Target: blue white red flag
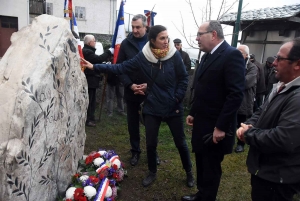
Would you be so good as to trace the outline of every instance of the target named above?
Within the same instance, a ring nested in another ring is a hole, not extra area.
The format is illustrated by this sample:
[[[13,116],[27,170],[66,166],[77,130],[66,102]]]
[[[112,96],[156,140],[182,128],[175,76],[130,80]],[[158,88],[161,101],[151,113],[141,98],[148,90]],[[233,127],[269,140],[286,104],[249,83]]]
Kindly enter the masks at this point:
[[[70,27],[71,31],[74,31],[77,35],[79,37],[79,33],[77,24],[75,16],[73,11],[72,4],[72,0],[65,0],[64,3],[64,16],[65,18],[69,18],[70,22]],[[80,44],[80,40],[78,37],[77,41],[78,47],[79,56],[83,58],[82,49],[81,45]],[[82,70],[84,70],[83,68],[82,66]]]
[[[126,37],[126,35],[124,23],[124,1],[121,1],[119,11],[115,29],[114,34],[112,41],[112,46],[110,47],[114,48],[114,53],[113,64],[115,64],[117,60],[118,55],[120,47],[120,46],[122,42]]]
[[[154,26],[154,17],[155,17],[157,13],[147,10],[144,10],[144,13],[147,18],[147,26],[149,27]]]

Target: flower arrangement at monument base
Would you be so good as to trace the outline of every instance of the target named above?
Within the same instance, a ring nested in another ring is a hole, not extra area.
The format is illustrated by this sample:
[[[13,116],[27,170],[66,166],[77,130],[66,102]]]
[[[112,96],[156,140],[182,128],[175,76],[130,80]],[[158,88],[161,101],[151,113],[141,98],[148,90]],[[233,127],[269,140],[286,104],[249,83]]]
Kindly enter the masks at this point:
[[[94,151],[89,154],[85,159],[79,161],[79,166],[80,172],[76,173],[72,178],[72,182],[69,186],[66,192],[65,196],[64,201],[115,201],[117,197],[117,194],[120,189],[120,183],[124,178],[126,174],[123,164],[120,160],[118,155],[112,150],[104,151],[106,150],[99,150],[98,152]]]

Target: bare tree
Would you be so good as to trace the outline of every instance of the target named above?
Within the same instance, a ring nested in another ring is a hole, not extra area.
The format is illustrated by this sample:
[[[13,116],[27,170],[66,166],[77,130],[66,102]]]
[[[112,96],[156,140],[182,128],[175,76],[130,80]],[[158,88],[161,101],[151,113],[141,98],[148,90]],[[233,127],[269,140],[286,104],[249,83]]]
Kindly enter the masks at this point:
[[[199,20],[201,21],[200,23],[210,20],[212,20],[213,12],[217,9],[213,9],[212,4],[212,0],[206,0],[206,1],[205,5],[199,8],[197,8],[197,6],[192,5],[192,4],[191,0],[185,0],[185,1],[188,5],[191,12],[194,23],[196,27],[199,27]],[[181,21],[181,25],[180,29],[174,22],[172,22],[175,27],[177,30],[181,35],[189,46],[193,49],[199,49],[197,44],[195,40],[196,35],[188,35],[185,31],[185,27],[182,14],[180,11]],[[222,0],[220,6],[217,10],[218,16],[217,14],[216,20],[218,20],[225,14],[226,14],[231,11],[233,7],[237,4],[238,0]],[[197,18],[195,14],[195,9],[198,9],[197,13],[198,12],[201,17],[198,21]],[[199,60],[201,52],[199,50],[198,59]]]

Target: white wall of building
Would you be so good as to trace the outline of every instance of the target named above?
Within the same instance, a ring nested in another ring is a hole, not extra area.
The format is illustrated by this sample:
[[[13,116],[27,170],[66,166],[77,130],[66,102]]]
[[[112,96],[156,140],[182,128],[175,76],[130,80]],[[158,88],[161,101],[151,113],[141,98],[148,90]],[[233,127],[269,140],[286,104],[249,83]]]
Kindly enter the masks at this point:
[[[0,0],[0,15],[14,17],[18,17],[18,28],[19,30],[24,27],[28,25],[29,20],[28,11],[29,7],[28,9],[29,2],[26,0]]]
[[[73,9],[75,13],[75,6],[85,7],[85,20],[77,19],[77,23],[79,32],[101,34],[113,34],[116,21],[116,9],[119,9],[119,5],[117,5],[117,0],[73,0]],[[30,22],[28,13],[29,9],[29,0],[0,0],[0,15],[15,17],[18,17],[18,26],[19,30],[23,27],[28,25]],[[64,4],[64,0],[46,0],[47,3],[53,3],[53,15],[57,17],[63,17]]]
[[[120,8],[117,4],[117,0],[73,0],[73,11],[75,14],[75,6],[84,7],[85,9],[85,19],[83,20],[76,18],[78,28],[79,32],[89,33],[104,34],[113,34],[116,20],[116,9]],[[53,3],[53,15],[57,17],[63,17],[64,1],[62,0],[47,0],[47,3]]]

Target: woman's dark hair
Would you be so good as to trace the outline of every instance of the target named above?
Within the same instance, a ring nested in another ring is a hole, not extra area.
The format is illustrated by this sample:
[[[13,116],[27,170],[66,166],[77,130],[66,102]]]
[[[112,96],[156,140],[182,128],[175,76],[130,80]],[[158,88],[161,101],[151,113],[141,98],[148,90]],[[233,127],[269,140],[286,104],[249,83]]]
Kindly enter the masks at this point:
[[[167,27],[165,27],[161,25],[157,25],[150,27],[150,29],[148,35],[148,39],[150,43],[151,48],[153,46],[151,42],[151,38],[152,39],[155,41],[157,36],[160,32],[168,30],[165,28]]]

